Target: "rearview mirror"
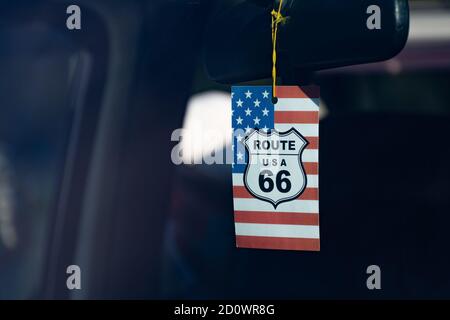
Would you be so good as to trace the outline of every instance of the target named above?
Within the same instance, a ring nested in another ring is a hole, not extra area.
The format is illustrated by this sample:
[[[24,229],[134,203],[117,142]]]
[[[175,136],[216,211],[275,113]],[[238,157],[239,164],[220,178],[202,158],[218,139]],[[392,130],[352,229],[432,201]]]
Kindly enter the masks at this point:
[[[289,17],[287,22],[279,27],[278,40],[279,74],[283,77],[290,77],[310,71],[385,60],[394,56],[402,50],[407,40],[409,27],[409,10],[407,0],[363,0],[353,1],[319,0],[309,1],[285,0],[282,13]],[[271,77],[272,55],[271,30],[271,17],[270,13],[273,8],[273,1],[255,0],[240,3],[220,12],[212,18],[207,29],[205,56],[206,69],[211,79],[223,83],[235,83]]]

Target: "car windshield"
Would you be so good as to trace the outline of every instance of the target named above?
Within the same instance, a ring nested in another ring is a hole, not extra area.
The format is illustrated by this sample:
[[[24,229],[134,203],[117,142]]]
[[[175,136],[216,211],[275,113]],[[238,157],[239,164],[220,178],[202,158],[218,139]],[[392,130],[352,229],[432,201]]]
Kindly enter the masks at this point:
[[[69,19],[78,11],[59,1],[0,3],[0,192],[0,299],[60,298],[65,299],[130,298],[215,299],[372,298],[366,287],[366,267],[375,263],[386,271],[384,298],[450,298],[450,281],[445,275],[450,264],[450,257],[446,252],[450,204],[450,148],[447,141],[450,116],[450,7],[447,1],[410,1],[410,29],[407,43],[398,55],[387,60],[322,68],[291,68],[291,83],[279,77],[280,84],[293,86],[311,84],[320,85],[320,150],[317,154],[316,189],[320,184],[320,223],[321,253],[236,248],[236,216],[233,199],[233,161],[207,164],[204,155],[220,153],[222,161],[233,152],[231,92],[233,83],[218,83],[214,72],[222,72],[225,79],[234,70],[213,69],[208,58],[208,37],[217,15],[243,3],[262,10],[271,6],[271,1],[91,1],[82,8],[82,27]],[[81,269],[83,289],[69,288],[66,280],[74,266]],[[239,50],[238,35],[230,34],[228,39],[214,34],[213,48],[235,41]],[[235,85],[272,87],[272,79],[256,78]],[[260,55],[251,58],[244,73],[260,63]],[[279,50],[279,73],[285,69],[283,50]],[[265,39],[270,45],[270,27],[267,40],[263,31],[252,39]],[[178,164],[173,158],[179,146],[182,150]],[[234,63],[234,57],[220,63],[221,67]],[[254,27],[250,15],[244,26]]]

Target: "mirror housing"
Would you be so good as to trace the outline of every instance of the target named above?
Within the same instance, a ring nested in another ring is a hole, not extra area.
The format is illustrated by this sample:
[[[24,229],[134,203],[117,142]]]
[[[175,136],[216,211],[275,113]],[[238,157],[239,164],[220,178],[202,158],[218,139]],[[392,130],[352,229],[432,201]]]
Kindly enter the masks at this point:
[[[282,11],[283,15],[288,17],[287,22],[279,27],[278,38],[278,74],[283,78],[296,79],[296,75],[305,74],[314,71],[350,65],[386,60],[398,54],[406,44],[409,30],[409,9],[407,0],[370,0],[348,1],[327,0],[313,1],[285,0]],[[212,18],[207,28],[205,51],[205,63],[209,77],[218,82],[228,84],[270,78],[272,65],[271,18],[270,12],[273,8],[273,1],[259,0],[245,1],[221,11]],[[380,29],[376,28],[369,22],[373,22],[374,5],[380,9]]]

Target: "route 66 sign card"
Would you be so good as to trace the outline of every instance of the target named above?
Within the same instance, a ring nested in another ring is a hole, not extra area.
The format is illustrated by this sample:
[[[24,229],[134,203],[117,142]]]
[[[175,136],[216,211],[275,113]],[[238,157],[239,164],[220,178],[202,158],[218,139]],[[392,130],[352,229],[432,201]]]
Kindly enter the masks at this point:
[[[272,88],[268,86],[234,86],[232,90],[233,166],[233,195],[236,241],[237,248],[246,248],[313,251],[320,251],[319,220],[318,162],[319,108],[319,88],[315,86],[302,87],[292,86],[277,86],[277,103],[272,103]]]

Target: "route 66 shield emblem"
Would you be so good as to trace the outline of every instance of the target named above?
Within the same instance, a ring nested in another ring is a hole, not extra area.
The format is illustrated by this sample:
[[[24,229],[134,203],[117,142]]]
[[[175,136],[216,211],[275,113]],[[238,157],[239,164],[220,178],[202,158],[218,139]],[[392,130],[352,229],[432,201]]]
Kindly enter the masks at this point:
[[[244,184],[247,189],[254,197],[272,204],[276,210],[279,204],[293,200],[299,197],[305,189],[307,184],[307,179],[302,162],[302,154],[309,142],[294,128],[282,133],[273,130],[269,135],[256,129],[245,138],[245,145],[248,157],[248,162],[245,170],[244,179]]]

